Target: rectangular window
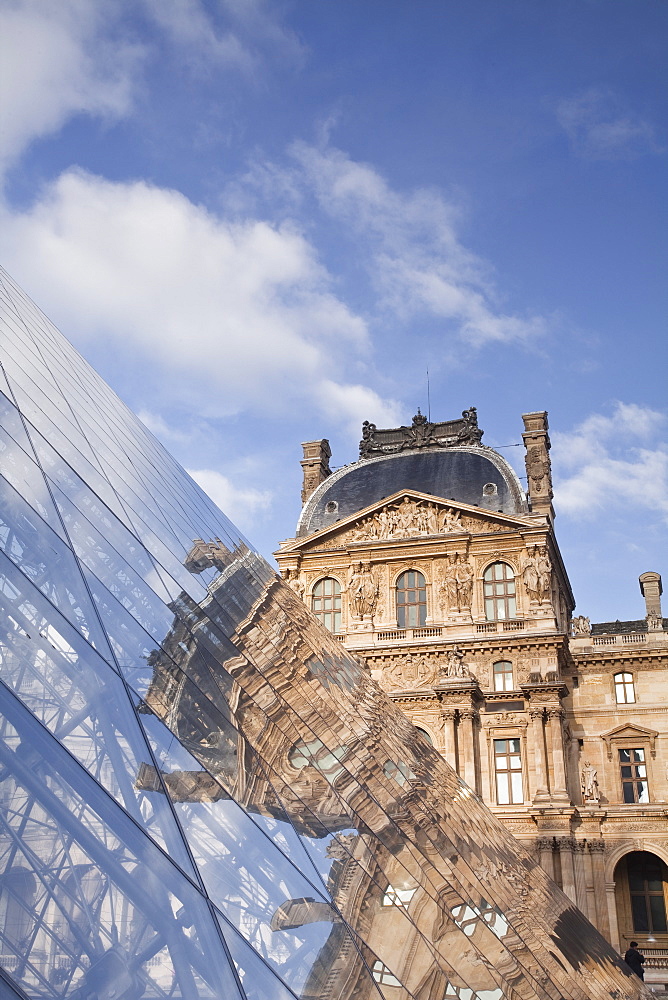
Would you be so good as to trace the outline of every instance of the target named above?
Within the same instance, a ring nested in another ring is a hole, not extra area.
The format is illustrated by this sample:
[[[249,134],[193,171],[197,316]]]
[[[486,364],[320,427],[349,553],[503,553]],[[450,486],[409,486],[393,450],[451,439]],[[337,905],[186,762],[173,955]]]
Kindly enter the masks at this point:
[[[644,803],[649,802],[649,796],[645,752],[643,748],[618,749],[622,791],[622,799],[624,803]]]
[[[519,804],[524,802],[522,768],[520,750],[520,738],[511,739],[494,740],[494,765],[496,784],[496,804]]]

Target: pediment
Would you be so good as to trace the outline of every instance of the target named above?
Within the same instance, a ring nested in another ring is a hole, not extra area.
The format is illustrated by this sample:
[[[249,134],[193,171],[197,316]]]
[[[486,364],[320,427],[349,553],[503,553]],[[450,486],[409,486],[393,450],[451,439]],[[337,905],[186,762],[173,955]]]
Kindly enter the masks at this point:
[[[608,759],[612,759],[613,751],[613,744],[627,743],[633,741],[637,741],[641,746],[649,744],[651,754],[653,758],[656,752],[655,747],[655,742],[658,735],[658,731],[651,730],[634,724],[623,724],[601,735],[606,744]]]
[[[282,549],[283,552],[315,547],[338,545],[344,546],[420,538],[478,534],[521,529],[535,525],[531,518],[488,511],[474,506],[410,490],[402,490],[305,538],[301,538]]]

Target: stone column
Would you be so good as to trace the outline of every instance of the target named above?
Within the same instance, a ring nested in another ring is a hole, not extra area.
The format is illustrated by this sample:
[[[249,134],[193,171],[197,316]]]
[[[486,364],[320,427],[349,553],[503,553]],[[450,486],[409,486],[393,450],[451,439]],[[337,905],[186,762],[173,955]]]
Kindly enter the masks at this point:
[[[570,804],[570,797],[566,788],[566,782],[562,723],[564,716],[563,708],[551,708],[547,710],[548,728],[548,733],[550,737],[553,781],[551,789],[551,798],[556,801]]]
[[[576,894],[576,901],[579,908],[594,922],[594,917],[589,915],[588,906],[587,881],[587,874],[586,867],[589,857],[587,843],[583,840],[576,840],[573,845],[573,857],[575,878]]]
[[[550,878],[554,879],[555,875],[554,862],[554,838],[550,837],[542,837],[538,839],[539,862],[541,866]]]
[[[443,723],[443,741],[444,749],[443,754],[448,763],[457,771],[457,749],[455,731],[455,727],[456,709],[445,709],[441,711],[440,716]]]
[[[532,708],[529,712],[531,723],[531,744],[530,751],[532,751],[535,777],[535,786],[532,790],[534,803],[549,801],[549,792],[547,782],[547,772],[545,756],[543,725],[544,710],[540,708]]]
[[[615,894],[616,882],[605,882],[605,888],[608,914],[610,929],[609,939],[613,948],[620,952],[620,942],[616,904],[616,898]]]
[[[611,929],[606,891],[604,855],[605,851],[605,845],[603,840],[589,841],[589,848],[592,873],[593,890],[596,918],[594,922],[600,932],[606,939],[611,940]]]
[[[460,736],[459,743],[461,775],[472,790],[478,792],[477,781],[476,752],[478,712],[473,709],[459,709],[459,722]]]
[[[560,853],[563,892],[571,899],[576,906],[578,905],[575,874],[574,859],[575,842],[570,838],[559,838],[557,841]]]

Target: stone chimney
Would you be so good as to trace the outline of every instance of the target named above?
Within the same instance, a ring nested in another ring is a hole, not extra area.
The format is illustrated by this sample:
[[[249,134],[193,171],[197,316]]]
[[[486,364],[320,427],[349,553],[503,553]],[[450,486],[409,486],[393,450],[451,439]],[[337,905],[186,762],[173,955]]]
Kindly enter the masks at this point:
[[[302,443],[303,452],[304,456],[300,463],[303,470],[303,483],[301,495],[303,505],[319,484],[325,480],[331,473],[329,466],[329,460],[331,456],[331,450],[327,439]]]
[[[660,573],[649,571],[640,575],[639,580],[640,589],[642,594],[645,599],[646,609],[646,618],[649,631],[656,631],[663,630],[663,622],[661,605],[662,583]]]
[[[532,511],[544,514],[551,520],[555,517],[551,502],[553,497],[550,459],[549,452],[551,446],[548,434],[548,423],[546,411],[523,414],[524,429],[523,438],[526,450],[525,459],[527,478],[527,489]]]

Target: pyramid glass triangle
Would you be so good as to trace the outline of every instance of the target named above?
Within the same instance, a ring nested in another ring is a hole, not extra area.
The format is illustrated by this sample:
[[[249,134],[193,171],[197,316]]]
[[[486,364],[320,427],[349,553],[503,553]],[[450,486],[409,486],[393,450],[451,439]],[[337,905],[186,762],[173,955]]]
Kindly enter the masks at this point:
[[[435,751],[422,740],[356,661],[318,623],[294,594],[7,275],[0,276],[0,995],[35,1000],[288,1000],[597,1000],[648,996],[603,939]]]

